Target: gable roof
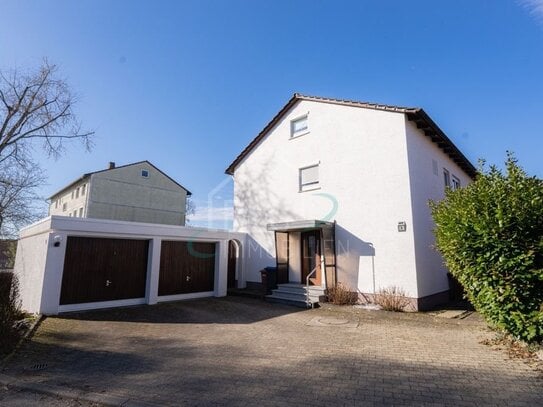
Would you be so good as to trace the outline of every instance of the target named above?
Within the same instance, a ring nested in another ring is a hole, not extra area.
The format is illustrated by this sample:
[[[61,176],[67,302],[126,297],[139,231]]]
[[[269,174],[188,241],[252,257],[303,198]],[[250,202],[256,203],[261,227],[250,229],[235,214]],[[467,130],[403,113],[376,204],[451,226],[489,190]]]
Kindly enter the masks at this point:
[[[287,103],[272,119],[264,128],[235,159],[225,171],[226,174],[233,175],[236,168],[239,164],[264,138],[267,134],[297,102],[302,100],[346,106],[364,108],[405,114],[409,120],[414,122],[418,128],[422,130],[426,136],[430,138],[442,150],[461,168],[471,177],[474,178],[476,174],[476,169],[473,165],[428,115],[422,108],[412,107],[405,107],[339,99],[305,95],[295,93]]]
[[[136,165],[144,164],[148,164],[178,186],[183,189],[187,192],[187,196],[191,196],[192,194],[191,192],[180,184],[149,161],[147,160],[141,161],[114,167],[115,168],[108,168],[87,173],[84,174],[80,177],[66,186],[51,195],[48,199],[52,199],[63,192],[70,189],[75,185],[84,180],[85,180],[94,174],[101,173],[131,166]]]

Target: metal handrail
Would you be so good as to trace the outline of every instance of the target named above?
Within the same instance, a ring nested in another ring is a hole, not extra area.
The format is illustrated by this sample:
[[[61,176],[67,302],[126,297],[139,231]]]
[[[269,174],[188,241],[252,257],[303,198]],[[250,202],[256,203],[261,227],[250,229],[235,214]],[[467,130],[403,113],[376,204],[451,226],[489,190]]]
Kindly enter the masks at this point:
[[[318,267],[317,265],[307,276],[306,279],[306,302],[307,306],[312,308],[313,306],[310,300],[309,289],[309,280],[312,275],[317,271]]]

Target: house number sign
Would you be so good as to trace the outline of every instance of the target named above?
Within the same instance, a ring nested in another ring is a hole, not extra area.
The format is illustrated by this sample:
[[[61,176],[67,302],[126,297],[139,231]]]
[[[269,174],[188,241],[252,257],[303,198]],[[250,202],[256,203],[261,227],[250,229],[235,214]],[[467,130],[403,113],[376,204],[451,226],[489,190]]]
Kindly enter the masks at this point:
[[[406,227],[406,222],[405,222],[401,221],[403,222],[398,222],[398,232],[406,232],[407,226]]]

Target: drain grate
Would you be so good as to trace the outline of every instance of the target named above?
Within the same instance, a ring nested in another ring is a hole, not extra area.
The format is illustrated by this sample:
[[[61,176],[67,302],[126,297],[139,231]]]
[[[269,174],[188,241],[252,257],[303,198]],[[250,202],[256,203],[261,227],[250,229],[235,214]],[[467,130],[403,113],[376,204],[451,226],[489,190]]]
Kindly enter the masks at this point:
[[[46,369],[48,365],[47,363],[38,363],[31,366],[30,370],[34,371],[38,371]]]

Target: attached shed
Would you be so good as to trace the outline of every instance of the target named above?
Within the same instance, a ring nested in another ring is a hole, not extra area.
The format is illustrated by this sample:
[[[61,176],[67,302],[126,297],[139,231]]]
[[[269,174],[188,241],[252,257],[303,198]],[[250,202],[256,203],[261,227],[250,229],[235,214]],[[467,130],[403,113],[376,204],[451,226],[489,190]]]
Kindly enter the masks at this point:
[[[50,216],[22,230],[20,236],[15,264],[15,273],[18,278],[23,309],[32,312],[53,315],[63,312],[162,302],[211,296],[225,297],[230,273],[241,283],[242,277],[245,234],[199,228],[55,216]],[[232,241],[241,248],[236,253],[235,266],[232,270]]]

